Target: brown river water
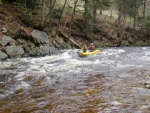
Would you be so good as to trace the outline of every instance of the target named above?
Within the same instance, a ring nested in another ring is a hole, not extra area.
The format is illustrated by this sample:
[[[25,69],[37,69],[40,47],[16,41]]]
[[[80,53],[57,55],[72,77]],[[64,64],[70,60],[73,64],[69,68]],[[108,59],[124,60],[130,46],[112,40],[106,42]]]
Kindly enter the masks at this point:
[[[121,48],[102,48],[103,52],[88,57],[82,58],[77,55],[77,50],[62,50],[59,54],[42,57],[34,58],[25,58],[9,59],[5,61],[0,61],[0,113],[150,113],[150,89],[144,86],[144,82],[150,82],[150,47],[123,47]]]

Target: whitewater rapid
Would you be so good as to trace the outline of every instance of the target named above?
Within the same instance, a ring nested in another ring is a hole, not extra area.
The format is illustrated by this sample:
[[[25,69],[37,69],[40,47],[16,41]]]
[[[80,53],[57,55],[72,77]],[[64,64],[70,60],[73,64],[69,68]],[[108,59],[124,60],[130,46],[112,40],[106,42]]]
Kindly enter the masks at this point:
[[[0,111],[5,112],[7,111],[12,112],[16,111],[21,112],[25,111],[29,113],[32,112],[37,113],[58,112],[56,113],[65,112],[74,112],[78,113],[81,112],[88,111],[92,113],[109,112],[117,111],[118,112],[122,110],[129,112],[146,112],[150,107],[150,103],[149,99],[150,91],[149,89],[144,88],[144,82],[150,80],[150,47],[118,47],[114,48],[100,48],[104,51],[97,54],[86,57],[79,57],[77,53],[78,49],[62,50],[57,53],[49,56],[41,57],[35,57],[33,58],[29,57],[25,58],[9,59],[5,61],[0,61],[0,101],[1,99],[0,107]],[[147,100],[143,101],[136,98],[145,99]],[[95,101],[99,101],[96,104]],[[139,101],[142,104],[138,104]],[[137,88],[136,90],[133,86]],[[90,103],[89,101],[93,101]],[[123,106],[127,105],[127,107]]]

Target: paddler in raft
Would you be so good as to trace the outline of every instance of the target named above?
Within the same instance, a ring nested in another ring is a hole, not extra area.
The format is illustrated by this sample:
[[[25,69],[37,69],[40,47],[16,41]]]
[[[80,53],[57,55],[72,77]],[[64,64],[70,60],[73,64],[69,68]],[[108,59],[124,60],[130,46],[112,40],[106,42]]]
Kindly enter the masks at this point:
[[[82,48],[83,53],[84,52],[87,52],[87,45],[85,43]]]
[[[95,46],[94,45],[92,41],[89,47],[90,52],[94,51],[95,50]]]
[[[95,47],[93,43],[91,41],[90,47],[89,45],[89,49],[86,44],[83,45],[82,50],[83,52],[87,52],[88,48],[90,52],[94,51],[95,49]]]

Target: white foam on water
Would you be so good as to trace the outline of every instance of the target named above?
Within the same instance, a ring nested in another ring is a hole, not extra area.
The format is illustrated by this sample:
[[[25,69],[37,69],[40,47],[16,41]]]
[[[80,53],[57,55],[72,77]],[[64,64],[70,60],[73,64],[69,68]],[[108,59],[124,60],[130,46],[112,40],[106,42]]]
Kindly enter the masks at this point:
[[[108,48],[110,49],[106,49],[101,53],[94,55],[91,56],[86,58],[80,59],[77,58],[77,49],[75,50],[64,50],[63,49],[62,54],[50,56],[41,57],[37,58],[20,58],[19,61],[21,61],[25,63],[29,63],[26,67],[26,73],[37,73],[44,74],[52,72],[53,73],[71,71],[71,70],[76,72],[76,70],[77,68],[82,66],[83,67],[88,65],[89,67],[94,65],[109,66],[108,68],[113,67],[120,69],[134,67],[142,67],[143,64],[139,62],[147,62],[148,65],[150,60],[149,53],[150,55],[150,52],[149,51],[145,52],[146,55],[141,56],[143,57],[135,57],[135,54],[127,54],[127,55],[123,60],[121,57],[120,53],[124,53],[126,50],[118,48]],[[15,64],[16,66],[18,62],[14,61],[15,62],[12,61],[8,62],[0,62],[0,67],[3,67],[4,65],[4,68],[9,67],[9,66]],[[23,80],[22,76],[26,75],[25,74],[25,72],[19,73],[21,72],[17,72],[17,76],[15,77],[19,80]],[[146,51],[146,48],[143,48],[144,51]],[[109,57],[109,56],[113,56],[114,57]],[[96,58],[95,59],[95,60],[92,59]],[[131,60],[131,64],[130,61],[130,59]],[[130,62],[126,62],[127,61],[128,61]],[[129,61],[128,59],[129,57]],[[90,58],[91,57],[91,60]],[[89,58],[89,61],[88,59]],[[136,60],[137,59],[139,60]],[[19,70],[19,67],[18,68]]]
[[[56,55],[52,55],[54,56],[49,56],[41,57],[34,59],[33,58],[33,62],[31,58],[31,62],[34,63],[46,63],[57,60],[60,56]]]
[[[19,87],[20,88],[24,88],[28,89],[30,86],[27,82],[22,81]]]
[[[25,72],[20,72],[14,77],[18,80],[22,80],[25,74]]]
[[[104,50],[104,52],[89,56],[90,57],[81,58],[76,54],[77,50],[66,50],[62,51],[62,54],[50,56],[41,57],[37,58],[21,58],[16,61],[12,61],[8,62],[0,62],[0,67],[2,70],[6,67],[6,71],[11,67],[15,66],[16,69],[10,71],[13,72],[17,75],[14,78],[16,82],[11,87],[4,92],[7,92],[3,95],[0,95],[0,98],[6,97],[8,95],[12,93],[12,95],[16,91],[20,89],[28,89],[33,86],[29,86],[31,82],[26,80],[25,78],[29,76],[33,81],[37,78],[38,80],[38,77],[44,78],[44,85],[50,86],[54,84],[56,84],[57,79],[59,79],[61,83],[62,82],[68,83],[64,81],[66,81],[79,79],[82,78],[80,77],[85,78],[92,75],[90,74],[96,74],[105,73],[109,74],[109,72],[112,76],[117,72],[121,72],[120,77],[126,77],[130,75],[125,73],[130,69],[134,69],[132,70],[139,68],[147,69],[150,65],[150,51],[149,51],[145,48],[142,53],[138,53],[135,51],[132,52],[127,50],[113,48],[114,49],[108,49]],[[117,101],[113,101],[108,104],[115,106],[118,106],[123,104]],[[127,51],[127,55],[123,52],[125,52]],[[148,72],[147,76],[150,73]],[[26,65],[23,64],[28,64]]]
[[[115,64],[115,61],[113,60],[105,59],[104,61],[104,59],[99,62],[102,64],[108,64],[106,65],[111,64]]]
[[[117,101],[112,101],[114,102],[110,102],[110,105],[115,106],[121,105],[123,104]]]
[[[65,60],[68,59],[69,59],[73,57],[68,53],[72,51],[71,50],[67,50],[69,51],[63,53],[61,56],[61,58]]]
[[[10,66],[16,64],[13,62],[0,62],[0,68],[3,68],[1,69],[6,68],[10,68]]]
[[[84,65],[93,64],[97,64],[101,62],[99,61],[101,60],[97,59],[94,61],[87,60],[83,60],[71,59],[72,60],[68,60],[67,63],[71,65],[75,65],[73,66],[78,65]]]
[[[144,61],[148,63],[150,63],[150,56],[141,56],[143,57],[138,57],[138,60]]]
[[[125,50],[121,49],[107,49],[109,50],[105,50],[103,53],[103,54],[110,55],[115,55],[125,52]]]
[[[73,74],[77,73],[80,73],[82,69],[80,68],[76,68],[76,70],[69,70],[68,73],[75,73]]]
[[[140,109],[142,110],[145,109],[148,109],[150,106],[143,105],[143,107],[142,105]]]
[[[150,52],[146,52],[145,55],[150,55]]]
[[[23,89],[27,89],[31,86],[26,82],[23,81],[18,84],[17,85],[17,86],[12,85],[12,87],[8,90],[10,91],[6,93],[8,94],[6,95],[13,94],[18,90]]]
[[[49,72],[53,73],[57,72],[55,73],[60,72],[64,72],[72,70],[72,71],[76,71],[76,68],[78,68],[78,66],[81,66],[97,64],[100,62],[99,59],[98,59],[94,61],[83,61],[85,60],[81,61],[76,59],[66,59],[65,62],[58,64],[60,63],[56,64],[58,63],[49,64],[45,64],[43,67],[39,68],[38,66],[34,66],[37,68],[33,68],[40,71],[38,72],[42,72],[42,69],[44,69],[43,72]],[[31,68],[30,71],[32,71]]]

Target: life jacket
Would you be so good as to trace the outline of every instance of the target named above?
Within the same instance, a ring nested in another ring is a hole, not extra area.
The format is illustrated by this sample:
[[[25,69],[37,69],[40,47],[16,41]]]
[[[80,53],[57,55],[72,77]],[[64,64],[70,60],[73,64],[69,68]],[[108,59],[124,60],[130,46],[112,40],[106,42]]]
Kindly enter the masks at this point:
[[[88,48],[91,50],[95,50],[95,47],[96,46],[92,45]]]
[[[82,48],[83,51],[87,50],[87,46],[85,44]]]

